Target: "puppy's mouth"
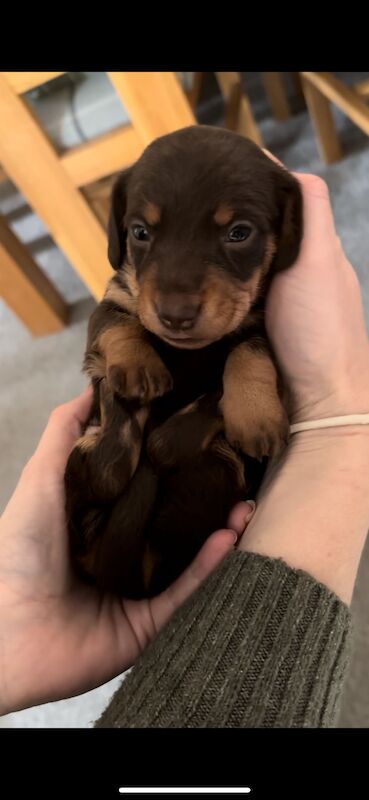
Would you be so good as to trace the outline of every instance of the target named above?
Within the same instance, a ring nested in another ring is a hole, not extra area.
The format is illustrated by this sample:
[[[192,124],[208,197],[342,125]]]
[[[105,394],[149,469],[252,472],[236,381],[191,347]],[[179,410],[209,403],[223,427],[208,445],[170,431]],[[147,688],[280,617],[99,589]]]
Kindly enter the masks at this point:
[[[167,334],[160,334],[160,338],[167,343],[175,347],[185,349],[199,349],[206,346],[211,343],[211,339],[200,338],[198,337],[186,335],[187,334],[181,332],[175,333],[174,332],[169,335]]]

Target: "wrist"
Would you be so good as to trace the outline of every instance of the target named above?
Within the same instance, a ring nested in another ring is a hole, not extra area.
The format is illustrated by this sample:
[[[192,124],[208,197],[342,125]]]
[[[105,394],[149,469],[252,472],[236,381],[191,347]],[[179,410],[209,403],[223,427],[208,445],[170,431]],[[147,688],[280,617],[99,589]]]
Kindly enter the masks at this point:
[[[299,392],[293,393],[290,402],[291,407],[290,412],[290,424],[344,415],[361,414],[369,413],[369,381],[366,380],[357,385],[353,383],[349,386],[345,385],[338,385],[333,388],[318,393],[304,392]]]
[[[240,549],[282,559],[295,568],[303,569],[328,587],[346,602],[350,602],[359,561],[369,525],[369,426],[355,426],[351,428],[336,428],[301,432],[293,436],[290,443],[280,458],[271,463],[258,497],[256,511],[240,541]]]

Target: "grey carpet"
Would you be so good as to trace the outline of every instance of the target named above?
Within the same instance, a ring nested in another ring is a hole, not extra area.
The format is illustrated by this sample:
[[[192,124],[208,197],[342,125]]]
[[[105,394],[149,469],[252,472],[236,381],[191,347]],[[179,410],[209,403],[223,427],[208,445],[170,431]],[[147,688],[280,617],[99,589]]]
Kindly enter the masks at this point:
[[[0,186],[0,211],[6,214],[18,236],[28,244],[36,259],[73,307],[71,325],[63,333],[33,340],[11,312],[0,302],[0,366],[1,380],[0,403],[0,510],[5,506],[25,462],[32,452],[52,408],[75,395],[85,383],[80,367],[85,341],[87,318],[94,304],[87,291],[61,253],[55,248],[44,227],[30,211],[10,184]],[[298,113],[285,123],[277,123],[272,119],[257,74],[246,74],[245,79],[265,143],[289,168],[319,174],[327,181],[331,195],[338,233],[360,279],[367,317],[369,322],[369,233],[368,210],[369,174],[369,143],[367,138],[337,111],[335,116],[345,153],[344,160],[328,167],[322,164],[318,154],[308,114],[295,103]],[[354,597],[355,638],[351,664],[343,698],[340,727],[369,727],[369,544],[363,556]],[[118,683],[118,679],[103,687],[80,697],[19,712],[0,719],[0,727],[61,727],[88,726],[97,716]],[[219,122],[219,103],[213,101],[200,120],[206,122]],[[344,78],[359,79],[362,75],[352,74]]]

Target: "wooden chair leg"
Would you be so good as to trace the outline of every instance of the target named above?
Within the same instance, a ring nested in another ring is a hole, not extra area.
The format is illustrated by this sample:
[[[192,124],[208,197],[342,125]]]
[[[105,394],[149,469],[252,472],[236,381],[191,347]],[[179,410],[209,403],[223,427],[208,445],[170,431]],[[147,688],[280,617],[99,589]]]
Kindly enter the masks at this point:
[[[347,86],[330,73],[316,72],[303,72],[302,75],[305,86],[306,82],[319,91],[329,102],[333,103],[342,110],[345,115],[367,135],[369,135],[369,108],[366,102],[355,89]]]
[[[102,297],[107,281],[112,273],[106,255],[106,236],[98,221],[79,191],[73,184],[47,137],[23,100],[18,97],[5,78],[0,74],[0,160],[6,173],[19,189],[40,218],[44,221],[55,241],[97,300]]]
[[[0,295],[6,303],[22,321],[34,336],[42,336],[62,330],[67,321],[68,315],[68,307],[62,298],[46,276],[35,263],[27,250],[7,225],[4,219],[0,216]]]
[[[145,146],[157,137],[187,126],[196,124],[196,119],[184,92],[174,72],[109,72],[108,75],[120,97],[134,127]]]
[[[303,78],[302,83],[306,101],[312,122],[314,127],[319,151],[322,158],[327,164],[332,163],[338,160],[342,157],[342,149],[337,135],[329,101],[326,98],[318,89],[305,79]]]
[[[306,107],[306,103],[302,83],[302,78],[299,72],[295,72],[290,73],[292,81],[293,86],[295,93],[302,104]]]
[[[285,89],[279,72],[262,72],[261,76],[265,91],[268,97],[275,119],[282,121],[287,120],[291,115],[290,107]]]
[[[237,132],[249,138],[262,147],[263,145],[262,138],[254,117],[249,99],[242,86],[239,73],[235,72],[215,72],[216,78],[226,104],[233,103],[238,92],[239,100],[238,117],[235,129]]]
[[[194,112],[198,103],[202,85],[203,81],[203,72],[194,72],[193,76],[192,85],[190,89],[185,92],[186,95],[191,108]]]

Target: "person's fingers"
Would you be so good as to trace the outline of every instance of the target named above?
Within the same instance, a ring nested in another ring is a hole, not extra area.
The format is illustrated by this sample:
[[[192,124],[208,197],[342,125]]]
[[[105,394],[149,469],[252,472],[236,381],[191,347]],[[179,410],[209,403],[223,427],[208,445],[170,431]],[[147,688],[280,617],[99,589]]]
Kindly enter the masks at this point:
[[[88,418],[90,412],[92,399],[92,389],[89,385],[79,396],[68,402],[56,408],[51,414],[47,425],[42,435],[34,455],[34,459],[41,460],[64,467],[67,459],[76,440],[81,435],[82,427]]]
[[[317,244],[322,244],[330,240],[329,237],[336,238],[336,234],[333,216],[327,184],[319,177],[315,175],[305,174],[294,174],[299,181],[303,197],[304,220],[303,239],[301,254],[303,253],[307,246],[316,248]]]
[[[208,538],[192,563],[168,589],[151,601],[151,611],[155,624],[156,630],[162,627],[168,620],[172,614],[198,587],[213,571],[233,548],[237,541],[237,535],[234,531],[224,529],[213,534]]]
[[[292,172],[295,178],[299,181],[303,196],[304,218],[304,226],[302,250],[300,254],[305,255],[306,246],[316,246],[316,243],[329,234],[336,236],[333,215],[330,202],[328,188],[323,179],[318,176],[310,174]],[[263,152],[273,161],[285,169],[285,165],[267,149],[263,148]]]
[[[239,536],[243,533],[246,527],[255,513],[256,505],[253,500],[239,502],[232,510],[229,516],[227,523],[230,529],[235,531]]]

